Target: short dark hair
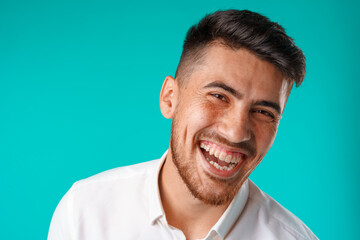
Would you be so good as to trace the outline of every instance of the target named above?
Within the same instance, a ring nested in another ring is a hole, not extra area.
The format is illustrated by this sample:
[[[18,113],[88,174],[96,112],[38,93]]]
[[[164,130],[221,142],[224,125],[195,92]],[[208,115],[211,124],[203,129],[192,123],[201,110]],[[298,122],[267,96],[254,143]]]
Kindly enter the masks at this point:
[[[301,49],[295,46],[293,39],[286,34],[284,28],[275,22],[271,22],[268,18],[257,13],[246,10],[227,10],[225,11],[217,11],[211,15],[207,15],[197,24],[191,27],[188,31],[184,42],[182,55],[176,73],[176,78],[183,80],[192,73],[194,66],[201,61],[206,51],[202,51],[215,41],[219,41],[233,49],[245,48],[253,53],[260,58],[271,63],[290,81],[294,81],[296,86],[300,86],[304,78],[306,69],[305,57]]]

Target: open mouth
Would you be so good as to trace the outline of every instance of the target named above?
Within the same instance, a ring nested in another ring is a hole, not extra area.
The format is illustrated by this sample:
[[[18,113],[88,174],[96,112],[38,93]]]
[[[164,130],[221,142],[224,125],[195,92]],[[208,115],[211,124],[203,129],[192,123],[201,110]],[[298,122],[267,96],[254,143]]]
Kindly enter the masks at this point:
[[[235,172],[239,168],[241,164],[244,160],[246,156],[239,152],[235,152],[229,151],[211,142],[207,141],[200,141],[200,149],[208,163],[213,167],[209,169],[217,175],[226,176]]]

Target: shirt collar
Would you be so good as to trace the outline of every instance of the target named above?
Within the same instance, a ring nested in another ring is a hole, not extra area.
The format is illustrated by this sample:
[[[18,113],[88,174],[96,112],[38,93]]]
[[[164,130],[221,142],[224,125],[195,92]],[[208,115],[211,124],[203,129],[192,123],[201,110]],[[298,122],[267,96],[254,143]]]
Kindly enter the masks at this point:
[[[151,173],[151,178],[149,184],[151,185],[148,187],[149,191],[149,213],[151,224],[155,224],[156,220],[165,215],[164,212],[161,201],[158,182],[160,172],[165,161],[168,151],[168,149],[157,162],[157,166],[153,169],[154,173]]]
[[[249,191],[248,180],[246,180],[242,185],[230,204],[225,211],[221,217],[218,221],[213,227],[210,231],[211,232],[212,230],[216,231],[221,238],[222,239],[224,239],[227,234],[228,234],[230,229],[238,218],[241,213],[243,210],[246,203],[248,199]]]
[[[209,234],[215,231],[222,239],[224,239],[242,211],[248,199],[249,192],[248,179],[242,185],[232,201],[223,214],[217,222],[212,228],[209,232]],[[166,151],[158,161],[157,166],[152,174],[150,182],[149,191],[149,213],[151,224],[153,224],[161,217],[165,215],[162,205],[160,195],[158,181],[159,175],[162,167],[165,161],[168,151]]]

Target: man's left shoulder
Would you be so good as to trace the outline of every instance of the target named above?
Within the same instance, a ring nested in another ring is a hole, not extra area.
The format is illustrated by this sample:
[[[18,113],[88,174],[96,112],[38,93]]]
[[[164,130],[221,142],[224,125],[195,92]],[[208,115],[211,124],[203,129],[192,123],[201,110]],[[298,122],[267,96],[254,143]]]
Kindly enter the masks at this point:
[[[258,215],[258,219],[260,224],[264,224],[264,228],[271,232],[277,236],[283,236],[278,239],[302,239],[311,240],[318,239],[306,225],[297,217],[281,205],[268,195],[259,189],[253,182],[249,180],[249,193],[248,206]]]

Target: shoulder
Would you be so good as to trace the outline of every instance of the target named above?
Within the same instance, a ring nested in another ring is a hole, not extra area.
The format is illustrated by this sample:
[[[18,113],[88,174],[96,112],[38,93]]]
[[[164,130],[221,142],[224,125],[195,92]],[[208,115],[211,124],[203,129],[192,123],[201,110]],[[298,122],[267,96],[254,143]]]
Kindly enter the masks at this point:
[[[67,194],[78,201],[89,203],[88,199],[95,198],[95,199],[104,198],[115,198],[128,199],[133,194],[138,195],[142,193],[145,194],[144,185],[149,184],[156,171],[159,163],[159,159],[133,165],[116,168],[102,172],[85,179],[75,182],[68,192]],[[126,198],[123,196],[129,196]],[[94,201],[89,202],[94,203]]]
[[[79,181],[74,184],[61,200],[56,209],[51,222],[49,233],[49,239],[104,239],[103,232],[107,233],[130,232],[135,234],[136,232],[132,226],[138,226],[146,223],[148,217],[149,202],[148,197],[157,185],[153,183],[161,160],[154,160],[134,165],[112,169]]]
[[[82,180],[78,181],[74,184],[73,188],[78,189],[85,188],[89,185],[104,184],[109,184],[120,181],[125,181],[131,179],[140,179],[145,178],[153,173],[158,165],[160,160],[154,160],[150,161],[127,166],[111,169],[97,174]]]
[[[317,239],[315,235],[311,231],[302,221],[289,211],[282,206],[272,198],[268,195],[262,191],[251,181],[249,181],[249,196],[248,203],[250,208],[258,214],[258,219],[264,224],[264,228],[266,228],[275,235],[281,236],[285,236],[289,235],[294,239],[305,239],[310,240]],[[288,237],[284,237],[283,239],[291,239]]]

